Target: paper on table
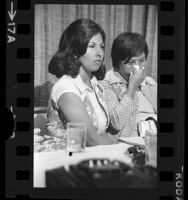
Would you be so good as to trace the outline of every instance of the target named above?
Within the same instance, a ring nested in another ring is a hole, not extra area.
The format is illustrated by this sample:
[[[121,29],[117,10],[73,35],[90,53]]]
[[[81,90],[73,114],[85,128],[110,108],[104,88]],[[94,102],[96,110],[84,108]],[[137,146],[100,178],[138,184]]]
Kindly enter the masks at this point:
[[[128,138],[124,137],[119,137],[119,140],[122,142],[124,142],[128,144],[135,145],[145,146],[145,142],[144,138],[140,137],[126,137]]]
[[[84,152],[78,153],[73,153],[72,156],[69,156],[67,151],[63,150],[61,150],[53,152],[48,152],[34,153],[34,187],[45,187],[45,171],[50,169],[54,169],[60,167],[65,167],[66,170],[68,170],[70,165],[75,164],[77,164],[82,161],[88,159],[102,159],[117,160],[123,162],[127,164],[132,165],[132,161],[130,157],[128,157],[125,153],[130,145],[123,143],[118,143],[120,144],[106,145],[100,145],[93,147],[87,147]]]

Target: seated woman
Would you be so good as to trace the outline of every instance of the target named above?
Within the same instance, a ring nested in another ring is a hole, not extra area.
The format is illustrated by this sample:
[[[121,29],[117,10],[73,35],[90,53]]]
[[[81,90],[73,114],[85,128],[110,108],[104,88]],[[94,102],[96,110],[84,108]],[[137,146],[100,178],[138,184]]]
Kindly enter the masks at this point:
[[[55,84],[52,89],[48,107],[48,118],[52,121],[62,120],[61,121],[65,127],[67,122],[84,122],[87,126],[87,134],[86,145],[91,146],[108,144],[112,144],[116,142],[111,134],[107,134],[106,130],[109,125],[109,118],[108,111],[105,104],[104,97],[104,90],[102,86],[98,81],[104,78],[106,72],[105,67],[103,64],[104,56],[105,38],[105,34],[101,27],[93,21],[89,19],[79,19],[70,24],[61,36],[59,47],[49,64],[49,72],[60,78]]]
[[[133,33],[127,32],[119,35],[114,41],[112,45],[111,55],[112,59],[113,69],[107,72],[105,78],[102,82],[105,90],[105,98],[108,108],[111,121],[113,127],[120,131],[117,136],[125,137],[138,136],[138,122],[143,119],[144,121],[147,117],[151,117],[157,120],[157,85],[155,81],[150,77],[146,76],[147,71],[147,67],[146,63],[148,54],[148,47],[146,42],[142,35],[138,33]]]

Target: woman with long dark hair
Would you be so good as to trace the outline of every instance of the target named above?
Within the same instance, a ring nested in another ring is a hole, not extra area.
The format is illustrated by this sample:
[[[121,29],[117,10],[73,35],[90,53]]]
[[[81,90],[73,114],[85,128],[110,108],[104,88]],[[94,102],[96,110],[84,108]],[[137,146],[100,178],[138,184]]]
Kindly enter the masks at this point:
[[[106,71],[105,67],[103,63],[104,58],[105,40],[105,34],[100,26],[90,19],[78,19],[69,25],[62,35],[60,41],[59,47],[49,64],[49,72],[55,75],[60,79],[55,84],[52,89],[48,107],[48,116],[51,121],[60,120],[66,126],[66,122],[84,122],[87,126],[87,138],[86,142],[87,146],[91,146],[105,144],[111,144],[115,143],[112,136],[105,131],[109,125],[109,118],[108,111],[105,104],[104,97],[104,91],[102,86],[98,81],[104,78]]]

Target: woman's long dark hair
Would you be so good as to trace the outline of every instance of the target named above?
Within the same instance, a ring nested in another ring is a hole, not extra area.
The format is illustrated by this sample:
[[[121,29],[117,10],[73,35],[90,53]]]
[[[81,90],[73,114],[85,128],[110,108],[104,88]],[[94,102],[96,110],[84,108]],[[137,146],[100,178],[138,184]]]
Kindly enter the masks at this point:
[[[81,64],[78,59],[83,55],[86,53],[88,44],[91,38],[95,35],[99,33],[101,34],[104,43],[105,41],[105,34],[103,30],[100,26],[90,19],[78,19],[69,25],[65,31],[63,33],[61,37],[58,50],[52,58],[49,64],[48,68],[49,72],[59,78],[66,74],[67,75],[69,75],[74,78],[78,75]],[[95,72],[91,73],[99,80],[101,80],[104,78],[106,71],[104,64],[102,64],[99,69]]]

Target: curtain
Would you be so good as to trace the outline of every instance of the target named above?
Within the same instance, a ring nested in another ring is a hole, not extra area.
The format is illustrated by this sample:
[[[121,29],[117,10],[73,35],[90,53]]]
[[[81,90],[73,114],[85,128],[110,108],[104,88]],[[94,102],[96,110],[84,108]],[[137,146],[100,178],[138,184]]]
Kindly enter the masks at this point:
[[[44,4],[46,5],[35,4],[35,11],[34,44],[34,106],[47,106],[48,99],[53,85],[57,80],[56,77],[48,73],[48,63],[57,50],[62,32],[65,30],[70,23],[79,18],[89,18],[101,25],[106,34],[105,53],[105,57],[104,64],[106,65],[107,71],[112,68],[112,64],[110,54],[113,40],[121,33],[126,31],[137,32],[141,33],[145,38],[148,44],[149,52],[147,61],[148,69],[148,75],[155,79],[157,82],[157,49],[158,11],[157,6],[153,5],[78,5]]]

